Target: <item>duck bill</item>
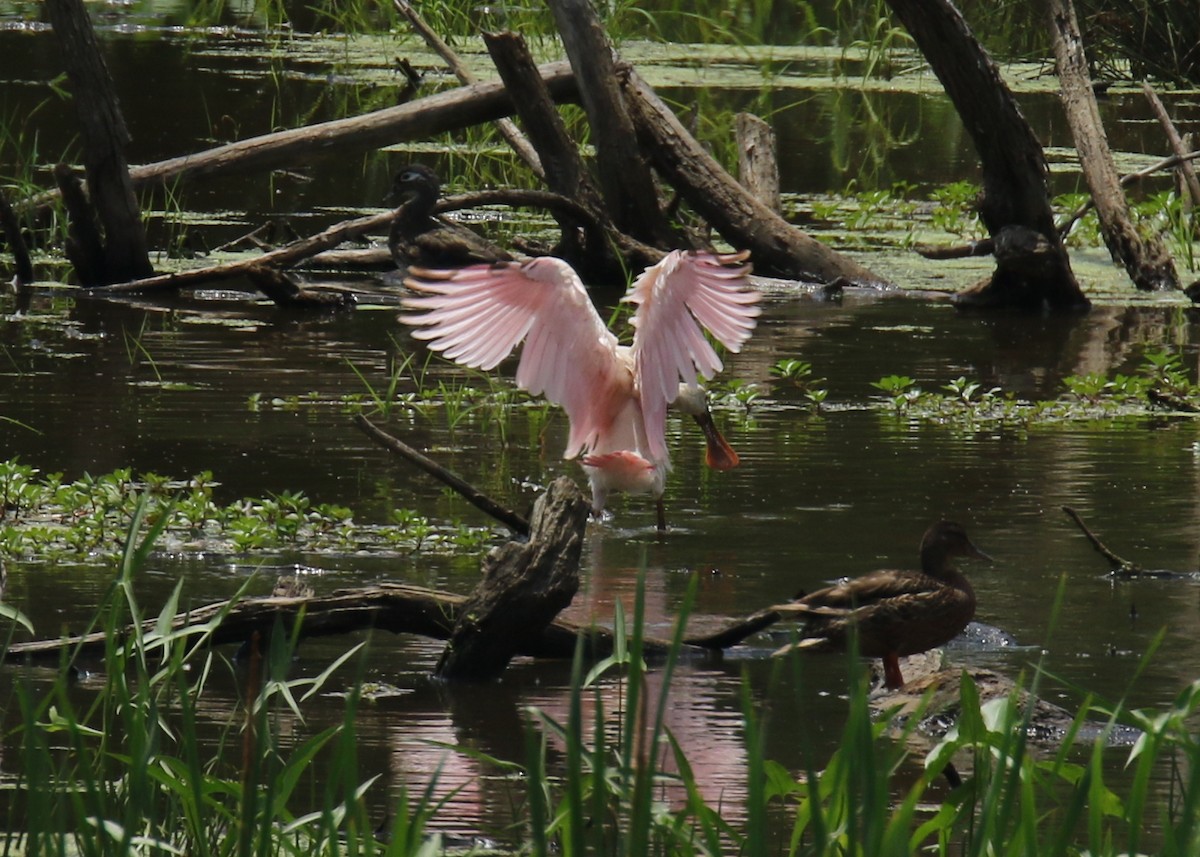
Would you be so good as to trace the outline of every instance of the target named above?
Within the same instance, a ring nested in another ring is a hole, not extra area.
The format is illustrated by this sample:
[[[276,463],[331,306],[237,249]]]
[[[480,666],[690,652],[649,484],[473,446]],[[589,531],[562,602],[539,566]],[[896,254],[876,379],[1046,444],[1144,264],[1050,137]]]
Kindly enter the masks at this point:
[[[967,546],[969,550],[967,555],[973,558],[985,561],[990,563],[994,563],[994,559],[989,555],[980,549],[972,543],[968,541]]]
[[[740,462],[739,456],[726,440],[717,427],[710,412],[706,408],[703,413],[694,415],[695,420],[703,432],[706,440],[706,463],[710,468],[721,471],[729,470],[738,466]]]

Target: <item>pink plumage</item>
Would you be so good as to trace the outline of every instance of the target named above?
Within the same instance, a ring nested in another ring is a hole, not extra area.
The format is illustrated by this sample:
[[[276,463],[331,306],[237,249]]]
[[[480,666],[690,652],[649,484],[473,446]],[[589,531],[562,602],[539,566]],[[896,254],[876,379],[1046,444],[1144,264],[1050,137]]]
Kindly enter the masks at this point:
[[[665,412],[686,387],[695,387],[699,378],[710,378],[723,367],[704,330],[732,352],[738,352],[757,324],[759,294],[748,288],[747,254],[672,251],[636,279],[623,300],[636,304],[633,346],[623,347],[603,323],[578,276],[565,261],[552,257],[442,271],[412,269],[405,284],[421,295],[405,299],[401,320],[415,328],[412,335],[461,365],[490,371],[524,341],[516,375],[517,385],[534,395],[542,395],[565,409],[571,426],[564,458],[586,455],[582,462],[592,485],[594,511],[602,511],[608,491],[650,492],[660,499],[670,463],[665,439]]]

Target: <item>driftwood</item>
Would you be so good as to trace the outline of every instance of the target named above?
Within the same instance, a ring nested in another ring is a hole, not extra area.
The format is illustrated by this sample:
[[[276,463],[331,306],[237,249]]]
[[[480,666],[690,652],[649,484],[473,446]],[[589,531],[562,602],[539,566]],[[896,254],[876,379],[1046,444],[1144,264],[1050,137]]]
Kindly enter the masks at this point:
[[[382,229],[391,223],[394,212],[389,211],[336,224],[317,234],[294,242],[260,256],[187,271],[157,275],[92,290],[93,295],[169,290],[196,286],[201,283],[246,276],[251,268],[260,267],[287,268],[321,251],[328,250],[364,234]]]
[[[483,562],[483,580],[461,607],[450,639],[438,663],[434,674],[446,680],[486,681],[498,678],[527,640],[535,640],[560,611],[569,605],[579,587],[579,561],[591,505],[575,483],[567,477],[558,477],[535,503],[527,542],[510,541],[490,552]]]
[[[249,282],[279,306],[300,309],[316,308],[329,310],[346,308],[354,305],[355,298],[352,292],[340,289],[330,291],[309,289],[299,284],[285,273],[267,265],[250,265],[243,272]]]
[[[352,265],[356,267],[395,267],[388,249],[356,251],[333,250],[343,243],[391,226],[395,210],[337,223],[314,235],[302,238],[254,257],[97,288],[91,291],[92,296],[171,290],[195,287],[200,284],[242,277],[279,304],[293,307],[347,305],[350,301],[349,292],[343,290],[333,293],[303,289],[277,272],[300,265],[327,267]],[[501,204],[544,208],[582,224],[582,228],[596,244],[604,241],[606,233],[594,214],[571,199],[545,191],[521,190],[494,190],[458,195],[439,200],[434,210],[438,213],[480,206]],[[649,248],[649,264],[662,256]],[[274,270],[277,274],[267,275],[267,270]]]
[[[1050,0],[1048,10],[1063,103],[1072,132],[1084,176],[1095,204],[1103,238],[1114,260],[1123,265],[1137,288],[1144,291],[1171,290],[1180,286],[1172,259],[1163,242],[1155,236],[1142,237],[1133,222],[1109,148],[1092,87],[1072,0]]]
[[[961,292],[955,298],[961,305],[1066,311],[1084,310],[1090,305],[1074,277],[1066,251],[1055,228],[1048,187],[1049,172],[1042,147],[992,60],[979,44],[950,0],[888,0],[890,6],[915,40],[954,105],[980,157],[983,174],[983,195],[980,205],[980,218],[994,240],[1007,228],[1018,227],[1043,235],[1051,252],[1049,266],[1045,258],[1028,267],[1013,259],[998,264],[991,277]]]
[[[705,151],[673,113],[632,69],[624,67],[621,71],[624,89],[642,146],[660,173],[673,185],[692,208],[709,222],[732,246],[749,250],[758,274],[827,283],[838,281],[865,286],[879,286],[886,280],[795,228],[748,192]]]
[[[1176,572],[1164,570],[1150,570],[1120,556],[1112,551],[1090,530],[1076,511],[1068,506],[1062,506],[1063,512],[1068,515],[1089,541],[1097,552],[1107,561],[1110,567],[1109,576],[1124,579],[1150,578],[1157,579],[1170,579],[1188,576]]]
[[[103,229],[104,241],[99,253],[87,263],[104,284],[150,275],[152,271],[141,213],[132,185],[124,152],[130,137],[119,108],[115,89],[97,42],[88,13],[82,0],[47,0],[45,8],[60,46],[80,125],[84,164],[88,179],[90,202]]]
[[[178,180],[191,181],[199,178],[281,168],[310,163],[315,156],[349,156],[399,142],[428,137],[513,114],[514,106],[502,83],[490,81],[441,92],[397,106],[361,115],[258,136],[195,153],[130,168],[130,177],[135,189]],[[538,67],[554,99],[573,101],[577,93],[572,71],[566,62],[555,62]],[[52,204],[58,193],[51,192],[30,198],[15,207],[20,211]]]
[[[484,40],[494,64],[511,95],[545,171],[544,179],[550,190],[576,200],[602,230],[599,234],[580,234],[581,221],[564,213],[555,213],[562,232],[562,239],[555,252],[592,278],[622,280],[626,270],[646,267],[661,258],[661,251],[643,243],[619,230],[609,216],[602,195],[591,179],[575,141],[571,138],[525,42],[519,35],[509,32],[484,34]],[[612,252],[614,245],[622,258],[616,258]]]

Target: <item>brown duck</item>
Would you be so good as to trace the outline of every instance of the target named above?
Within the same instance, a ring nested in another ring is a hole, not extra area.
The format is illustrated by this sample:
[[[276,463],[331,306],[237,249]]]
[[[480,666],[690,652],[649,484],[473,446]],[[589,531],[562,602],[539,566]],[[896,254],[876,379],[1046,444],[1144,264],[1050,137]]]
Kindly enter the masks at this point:
[[[455,268],[475,264],[511,260],[511,256],[466,227],[434,215],[434,208],[441,194],[441,181],[435,170],[420,164],[412,164],[405,167],[395,176],[390,201],[398,207],[389,232],[388,246],[397,267]]]
[[[892,690],[904,685],[898,657],[917,654],[942,645],[957,636],[973,618],[977,600],[968,579],[950,561],[955,557],[991,558],[974,546],[960,525],[942,520],[925,531],[920,548],[921,570],[878,570],[802,596],[791,602],[771,608],[782,615],[801,617],[805,620],[800,640],[775,652],[777,656],[796,649],[814,652],[845,652],[853,629],[857,629],[859,654],[883,659],[885,686]]]

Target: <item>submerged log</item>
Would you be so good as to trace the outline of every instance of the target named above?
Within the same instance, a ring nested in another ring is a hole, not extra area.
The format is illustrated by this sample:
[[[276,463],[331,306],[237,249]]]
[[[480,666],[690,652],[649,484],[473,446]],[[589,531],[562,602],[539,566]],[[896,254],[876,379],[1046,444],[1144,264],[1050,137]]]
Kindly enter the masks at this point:
[[[1015,100],[996,67],[950,0],[888,0],[890,6],[915,40],[954,105],[981,159],[984,191],[979,214],[993,240],[1007,227],[1020,227],[1042,235],[1051,249],[1051,266],[1043,262],[1031,267],[998,262],[992,277],[961,292],[956,298],[960,304],[985,307],[1000,306],[1034,310],[1077,311],[1090,307],[1071,270],[1066,250],[1055,228],[1048,188],[1048,168],[1041,144],[1020,111]]]
[[[1085,523],[1080,515],[1070,506],[1061,506],[1062,510],[1077,526],[1095,549],[1109,564],[1109,576],[1121,579],[1149,578],[1156,579],[1177,579],[1193,576],[1167,570],[1155,570],[1147,569],[1111,551]]]
[[[1096,102],[1074,8],[1070,0],[1049,0],[1048,10],[1063,103],[1072,132],[1084,176],[1095,204],[1102,236],[1114,260],[1124,266],[1135,286],[1142,291],[1174,290],[1180,286],[1171,256],[1158,236],[1140,234],[1133,221],[1112,156]]]

